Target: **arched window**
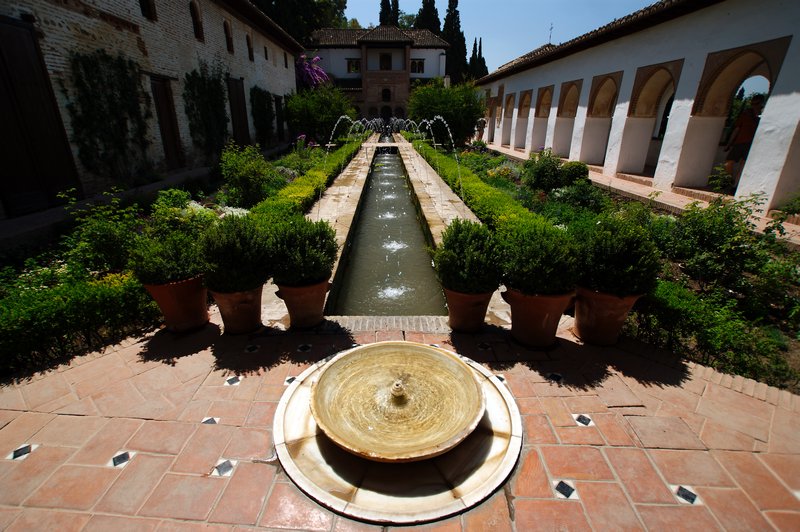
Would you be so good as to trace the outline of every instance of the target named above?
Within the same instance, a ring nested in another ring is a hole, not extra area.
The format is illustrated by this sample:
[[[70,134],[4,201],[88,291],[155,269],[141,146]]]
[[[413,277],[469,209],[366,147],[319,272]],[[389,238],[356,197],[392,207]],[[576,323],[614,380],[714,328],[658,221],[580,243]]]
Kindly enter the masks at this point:
[[[227,51],[232,54],[234,53],[234,48],[232,36],[231,29],[230,25],[228,21],[223,21],[223,29],[224,29]]]
[[[202,21],[197,3],[195,1],[191,1],[189,5],[193,28],[195,38],[200,41],[204,41],[204,34],[203,30]]]
[[[391,100],[391,90],[388,88],[384,88],[382,91],[382,101],[385,102],[390,102]]]
[[[251,39],[250,35],[246,35],[246,42],[248,53],[248,57],[250,61],[254,61],[254,55],[252,43],[252,39]]]
[[[157,16],[156,11],[155,4],[154,0],[139,0],[140,7],[142,15],[146,18],[152,21],[157,21]]]

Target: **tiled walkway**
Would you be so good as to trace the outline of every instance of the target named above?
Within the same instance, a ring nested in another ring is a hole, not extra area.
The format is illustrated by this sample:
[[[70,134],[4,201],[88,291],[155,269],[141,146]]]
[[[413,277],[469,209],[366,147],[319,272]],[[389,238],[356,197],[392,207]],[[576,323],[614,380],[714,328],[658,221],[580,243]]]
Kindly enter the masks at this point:
[[[800,397],[752,381],[723,375],[625,339],[615,348],[584,347],[570,332],[571,318],[562,320],[557,346],[548,351],[526,350],[511,341],[506,329],[495,326],[476,336],[450,335],[444,318],[341,318],[312,333],[284,332],[277,324],[247,337],[224,337],[216,314],[206,329],[180,337],[160,331],[78,359],[34,380],[0,389],[0,530],[226,530],[235,526],[309,530],[367,530],[374,527],[329,512],[302,494],[281,471],[271,448],[272,419],[287,378],[298,375],[307,365],[353,344],[398,339],[438,344],[479,361],[505,378],[524,417],[524,446],[520,461],[505,488],[465,514],[420,527],[425,530],[536,530],[565,529],[736,530],[800,530]],[[217,465],[229,459],[234,466],[229,476],[218,476]],[[34,449],[22,459],[5,458],[26,444]],[[560,481],[575,489],[567,500],[555,490]],[[680,486],[695,496],[693,505],[675,495]],[[580,414],[591,420],[586,427],[574,418]]]

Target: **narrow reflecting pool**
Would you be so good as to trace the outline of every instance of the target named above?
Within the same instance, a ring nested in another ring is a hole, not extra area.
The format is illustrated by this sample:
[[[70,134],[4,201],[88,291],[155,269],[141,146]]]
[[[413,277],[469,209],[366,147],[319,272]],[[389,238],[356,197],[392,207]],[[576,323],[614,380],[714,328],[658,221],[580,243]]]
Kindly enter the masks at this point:
[[[413,192],[406,176],[401,157],[396,153],[380,153],[375,156],[362,199],[361,208],[351,240],[352,244],[342,278],[333,287],[326,315],[443,315],[447,313],[443,294],[431,264],[431,258],[426,248],[427,244],[413,201]]]

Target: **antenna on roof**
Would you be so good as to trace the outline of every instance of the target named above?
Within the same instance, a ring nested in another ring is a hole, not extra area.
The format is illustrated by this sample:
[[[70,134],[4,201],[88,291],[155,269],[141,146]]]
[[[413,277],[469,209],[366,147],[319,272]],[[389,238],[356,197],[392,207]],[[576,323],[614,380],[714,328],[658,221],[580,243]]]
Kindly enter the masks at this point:
[[[552,36],[553,24],[551,21],[549,32],[548,44],[552,44]]]

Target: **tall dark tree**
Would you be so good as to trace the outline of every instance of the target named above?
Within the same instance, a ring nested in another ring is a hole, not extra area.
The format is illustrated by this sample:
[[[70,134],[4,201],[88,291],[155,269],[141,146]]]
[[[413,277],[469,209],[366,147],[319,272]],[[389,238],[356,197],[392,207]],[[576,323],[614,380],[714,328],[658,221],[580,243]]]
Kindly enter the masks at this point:
[[[477,38],[475,38],[473,42],[472,52],[470,58],[468,62],[468,69],[469,77],[476,80],[479,76],[477,74],[478,63],[478,59]]]
[[[381,0],[379,18],[379,25],[390,25],[392,16],[391,9],[390,0]]]
[[[400,15],[399,4],[399,0],[391,0],[390,17],[390,21],[391,25],[399,26],[399,19]]]
[[[482,37],[478,44],[478,65],[476,69],[476,80],[484,76],[488,75],[488,69],[484,58],[482,52]]]
[[[441,35],[441,25],[437,8],[436,9],[435,0],[422,0],[422,5],[416,17],[416,20],[414,24],[414,29],[428,29],[437,35]]]
[[[446,73],[451,77],[451,82],[455,84],[462,82],[467,75],[466,42],[460,23],[460,15],[458,9],[458,0],[449,0],[442,31],[442,38],[449,43],[449,47],[446,53]]]

